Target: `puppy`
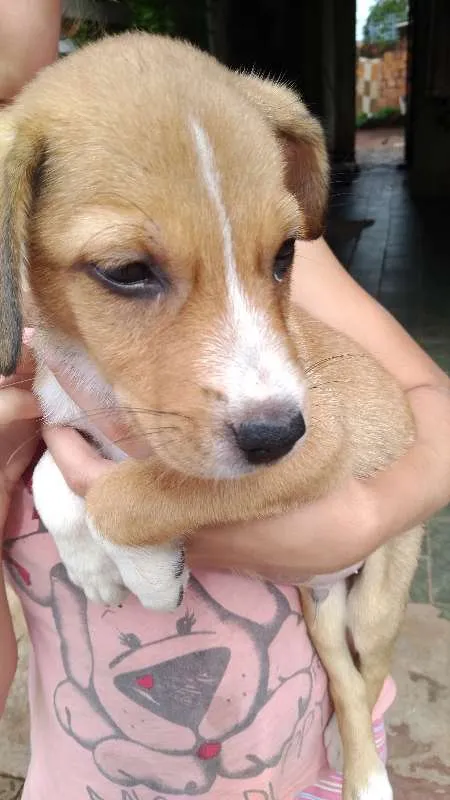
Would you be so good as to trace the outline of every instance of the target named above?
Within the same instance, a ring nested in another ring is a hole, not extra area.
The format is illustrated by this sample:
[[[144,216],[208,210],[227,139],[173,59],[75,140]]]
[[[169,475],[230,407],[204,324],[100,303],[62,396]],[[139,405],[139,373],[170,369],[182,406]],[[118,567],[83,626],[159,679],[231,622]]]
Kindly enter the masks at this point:
[[[292,306],[288,295],[296,238],[311,239],[321,234],[328,190],[328,168],[322,131],[295,93],[279,84],[232,72],[186,43],[143,34],[127,34],[92,45],[41,73],[3,116],[0,282],[0,372],[11,374],[18,361],[21,339],[20,282],[27,281],[36,309],[37,392],[48,422],[72,425],[92,436],[106,455],[121,463],[92,487],[84,501],[71,492],[48,452],[33,476],[35,501],[73,580],[95,601],[119,602],[124,585],[152,609],[173,609],[181,600],[188,577],[179,537],[202,526],[277,514],[325,495],[350,476],[368,477],[405,453],[415,434],[404,394],[388,374],[357,345]],[[336,714],[327,731],[328,753],[337,767],[342,737],[345,800],[388,800],[393,794],[371,737],[371,712],[386,676],[420,548],[420,529],[392,541],[369,558],[350,586],[339,580],[318,605],[310,587],[301,588],[304,613],[313,640],[329,676]],[[147,439],[151,455],[144,461],[124,460],[120,449],[97,434],[94,417],[75,407],[43,365],[49,354],[94,393],[100,408],[125,408],[135,435]]]

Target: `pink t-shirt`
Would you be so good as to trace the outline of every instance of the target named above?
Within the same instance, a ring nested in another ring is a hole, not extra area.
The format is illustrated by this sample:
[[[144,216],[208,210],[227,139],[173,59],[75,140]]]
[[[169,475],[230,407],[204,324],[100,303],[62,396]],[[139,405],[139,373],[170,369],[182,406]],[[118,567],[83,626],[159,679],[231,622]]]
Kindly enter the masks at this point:
[[[35,512],[28,483],[17,491],[8,523],[4,551],[9,576],[22,601],[32,643],[29,680],[32,756],[22,800],[284,800],[340,797],[341,778],[328,772],[322,736],[331,712],[325,673],[306,633],[296,590],[222,573],[194,573],[181,608],[172,614],[150,613],[131,596],[118,608],[107,608],[87,602],[82,592],[70,583],[53,542]],[[393,698],[393,684],[388,684],[377,708],[380,719]],[[375,725],[381,750],[384,742],[382,723]]]

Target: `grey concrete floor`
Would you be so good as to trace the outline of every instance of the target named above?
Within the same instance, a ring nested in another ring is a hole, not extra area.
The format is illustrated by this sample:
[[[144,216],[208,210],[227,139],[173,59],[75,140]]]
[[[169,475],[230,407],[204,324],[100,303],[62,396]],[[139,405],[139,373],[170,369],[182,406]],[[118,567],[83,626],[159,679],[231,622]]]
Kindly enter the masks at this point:
[[[360,133],[357,138],[358,157],[363,169],[350,181],[348,175],[336,175],[330,216],[329,237],[330,243],[356,280],[384,304],[446,370],[450,372],[450,275],[447,236],[450,204],[413,203],[409,196],[405,172],[398,168],[402,158],[401,134],[394,131]],[[388,718],[391,774],[397,800],[427,800],[434,797],[450,799],[450,508],[430,523],[402,634],[398,643],[393,669],[398,688],[398,698]],[[0,724],[0,800],[18,800],[28,757],[28,727],[25,686],[27,641],[20,613],[13,599],[20,652],[19,670],[4,719]]]

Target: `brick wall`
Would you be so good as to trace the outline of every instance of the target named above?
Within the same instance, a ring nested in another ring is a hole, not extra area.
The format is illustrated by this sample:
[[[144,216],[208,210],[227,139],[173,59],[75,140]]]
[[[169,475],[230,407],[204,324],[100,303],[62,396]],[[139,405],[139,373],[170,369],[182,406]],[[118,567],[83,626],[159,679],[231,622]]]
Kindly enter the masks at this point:
[[[399,106],[399,98],[406,96],[407,64],[407,48],[405,39],[401,39],[398,47],[394,50],[386,52],[383,56],[381,70],[379,99],[380,107],[386,107],[388,106],[396,108]]]
[[[383,108],[389,107],[403,110],[403,99],[406,94],[407,64],[407,52],[406,39],[402,37],[395,48],[384,53],[381,57],[371,58],[359,56],[357,60],[356,75],[356,107],[357,113],[365,113],[369,115]]]
[[[364,113],[370,116],[379,108],[378,102],[380,86],[380,68],[381,58],[376,58],[358,57],[357,62],[356,87],[356,110],[357,114]]]

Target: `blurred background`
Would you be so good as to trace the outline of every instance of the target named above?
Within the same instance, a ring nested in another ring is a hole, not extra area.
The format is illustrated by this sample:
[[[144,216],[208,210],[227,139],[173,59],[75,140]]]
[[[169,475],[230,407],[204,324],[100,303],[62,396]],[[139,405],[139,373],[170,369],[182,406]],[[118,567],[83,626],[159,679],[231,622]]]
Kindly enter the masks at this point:
[[[180,36],[208,50],[229,66],[252,68],[284,78],[298,87],[311,110],[321,118],[326,128],[330,153],[337,162],[352,164],[355,159],[356,130],[384,125],[403,127],[406,147],[404,153],[414,192],[421,196],[450,195],[450,150],[448,143],[450,120],[450,8],[447,0],[324,0],[109,0],[64,0],[64,38],[61,43],[62,54],[90,38],[133,27]]]

